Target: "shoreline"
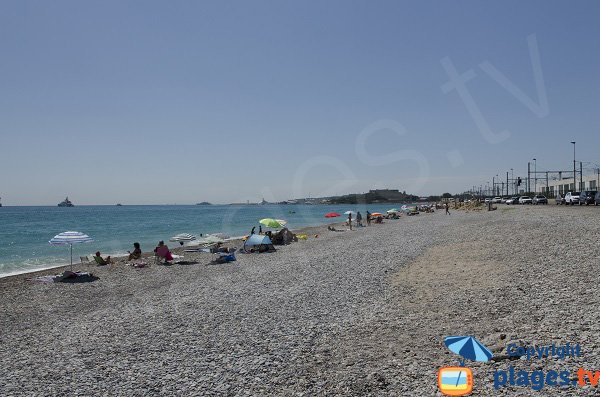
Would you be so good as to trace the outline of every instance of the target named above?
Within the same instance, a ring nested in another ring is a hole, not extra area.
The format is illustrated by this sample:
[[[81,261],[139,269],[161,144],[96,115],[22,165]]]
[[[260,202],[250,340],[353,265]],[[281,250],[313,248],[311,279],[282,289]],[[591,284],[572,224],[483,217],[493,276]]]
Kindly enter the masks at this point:
[[[60,273],[70,269],[71,265],[68,263],[31,270],[16,271],[8,274],[0,274],[0,285],[6,279],[27,275],[35,276],[48,275],[56,271]],[[339,222],[322,225],[318,225],[301,227],[297,229],[289,230],[296,234],[310,234],[314,232],[321,232],[323,227],[327,231],[326,226],[339,225]],[[128,254],[104,254],[103,252],[102,257],[106,258],[108,256],[118,261],[112,265],[123,265],[127,262]],[[242,244],[244,236],[236,236],[225,240],[224,246],[229,247],[237,247]],[[169,243],[177,244],[169,248],[173,254],[183,256],[186,246],[181,247],[178,243],[168,242]],[[73,268],[77,266],[88,266],[99,267],[94,264],[82,264],[79,257],[73,259]],[[153,259],[154,253],[151,251],[142,253],[142,258],[146,259],[148,258]]]
[[[288,220],[288,227],[296,229],[329,224],[332,220],[322,217],[325,213],[334,209],[341,214],[346,208],[327,205],[309,206],[297,205],[292,208],[274,205],[269,209],[249,209],[229,210],[224,206],[208,210],[193,205],[182,211],[168,206],[156,206],[156,216],[153,217],[155,210],[136,210],[132,208],[123,212],[119,207],[101,206],[94,210],[81,208],[81,211],[71,211],[67,208],[47,207],[42,215],[16,208],[4,214],[8,225],[18,225],[21,217],[40,217],[43,221],[34,233],[25,232],[21,229],[9,227],[0,233],[1,239],[7,243],[0,262],[0,278],[69,266],[69,250],[50,246],[46,243],[52,236],[63,230],[78,230],[90,235],[95,241],[89,244],[73,245],[73,263],[80,263],[79,256],[90,255],[99,250],[103,256],[127,255],[133,241],[139,241],[144,251],[155,247],[159,240],[167,241],[169,237],[182,232],[190,233],[199,236],[223,231],[232,236],[238,236],[248,234],[252,225],[266,215]],[[141,217],[149,217],[147,227],[138,227],[135,220]],[[382,207],[375,207],[369,210],[383,212]],[[106,227],[102,227],[102,219],[107,219],[108,223]],[[288,210],[293,210],[293,214],[283,214]]]

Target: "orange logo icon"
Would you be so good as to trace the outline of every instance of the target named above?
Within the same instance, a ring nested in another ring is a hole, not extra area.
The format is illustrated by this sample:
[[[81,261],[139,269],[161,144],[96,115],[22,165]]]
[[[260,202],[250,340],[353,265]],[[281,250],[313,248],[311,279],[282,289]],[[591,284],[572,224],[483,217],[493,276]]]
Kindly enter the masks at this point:
[[[463,396],[471,394],[473,387],[473,376],[471,368],[461,367],[443,367],[438,370],[438,386],[441,393],[448,396]]]

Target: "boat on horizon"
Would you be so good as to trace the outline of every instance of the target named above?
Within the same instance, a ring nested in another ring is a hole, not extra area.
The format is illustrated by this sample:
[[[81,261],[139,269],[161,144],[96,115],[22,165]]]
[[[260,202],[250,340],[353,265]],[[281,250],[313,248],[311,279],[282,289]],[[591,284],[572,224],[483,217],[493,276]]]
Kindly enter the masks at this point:
[[[74,207],[74,204],[68,199],[68,195],[65,199],[65,200],[58,204],[58,207]]]

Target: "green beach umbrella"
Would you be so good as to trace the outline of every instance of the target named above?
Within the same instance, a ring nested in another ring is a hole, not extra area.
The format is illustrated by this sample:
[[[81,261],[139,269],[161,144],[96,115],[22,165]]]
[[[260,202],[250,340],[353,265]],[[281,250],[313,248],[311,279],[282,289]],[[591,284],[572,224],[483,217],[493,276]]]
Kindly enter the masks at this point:
[[[268,227],[273,228],[279,228],[283,225],[276,220],[272,218],[264,218],[259,221],[259,223]]]

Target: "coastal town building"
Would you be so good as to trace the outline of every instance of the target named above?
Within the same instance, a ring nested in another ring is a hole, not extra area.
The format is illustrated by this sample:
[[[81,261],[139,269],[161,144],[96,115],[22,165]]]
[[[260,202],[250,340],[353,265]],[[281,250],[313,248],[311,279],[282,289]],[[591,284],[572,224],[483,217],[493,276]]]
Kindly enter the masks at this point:
[[[557,194],[563,195],[570,191],[598,190],[598,186],[600,186],[600,174],[594,175],[584,175],[581,179],[578,175],[577,180],[578,189],[575,189],[575,184],[572,177],[563,178],[559,178],[555,180],[539,179],[537,181],[537,190],[548,197],[556,197]]]

